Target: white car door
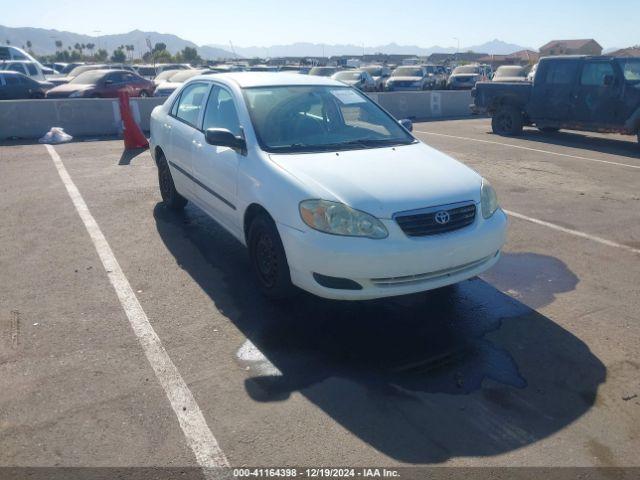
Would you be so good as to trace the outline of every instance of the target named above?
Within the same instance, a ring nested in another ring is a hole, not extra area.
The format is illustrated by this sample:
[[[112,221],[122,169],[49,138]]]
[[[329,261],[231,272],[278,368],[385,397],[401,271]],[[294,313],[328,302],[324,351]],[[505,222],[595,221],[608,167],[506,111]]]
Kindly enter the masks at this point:
[[[239,163],[243,157],[241,153],[231,148],[211,145],[206,143],[204,132],[210,128],[222,128],[228,130],[237,136],[242,135],[242,130],[238,117],[233,95],[224,87],[214,84],[209,95],[203,118],[202,128],[194,137],[193,164],[193,174],[195,178],[195,194],[208,208],[214,217],[229,230],[237,232],[240,227],[238,213],[236,209],[237,201],[237,182]]]
[[[165,122],[162,126],[168,148],[165,152],[176,188],[179,192],[188,198],[192,197],[194,193],[192,158],[192,152],[194,144],[194,136],[198,131],[198,127],[201,122],[202,113],[210,86],[208,82],[194,82],[185,87],[173,105],[169,115],[165,118]]]

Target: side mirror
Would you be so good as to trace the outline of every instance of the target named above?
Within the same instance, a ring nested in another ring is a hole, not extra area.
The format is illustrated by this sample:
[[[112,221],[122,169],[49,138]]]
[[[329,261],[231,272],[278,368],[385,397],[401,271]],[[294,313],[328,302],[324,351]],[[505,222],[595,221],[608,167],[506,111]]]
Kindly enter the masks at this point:
[[[208,144],[216,146],[228,147],[241,152],[246,151],[246,142],[242,137],[236,136],[228,130],[221,128],[210,128],[205,131],[205,139]]]
[[[414,131],[413,130],[413,125],[411,120],[407,119],[400,119],[398,122],[400,125],[410,132]]]
[[[614,84],[615,77],[612,75],[605,75],[603,79],[603,85],[606,86],[610,86]]]

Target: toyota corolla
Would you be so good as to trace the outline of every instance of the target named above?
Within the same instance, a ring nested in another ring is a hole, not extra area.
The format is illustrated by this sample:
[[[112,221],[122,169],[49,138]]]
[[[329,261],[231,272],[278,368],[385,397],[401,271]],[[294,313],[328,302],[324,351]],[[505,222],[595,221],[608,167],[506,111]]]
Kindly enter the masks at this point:
[[[505,239],[507,222],[491,185],[473,170],[413,137],[410,121],[398,121],[359,91],[324,77],[291,74],[245,72],[196,77],[184,84],[151,114],[151,152],[157,164],[161,197],[168,208],[179,210],[191,201],[247,246],[259,288],[270,298],[283,298],[295,291],[295,286],[324,298],[359,300],[413,293],[438,288],[476,276],[496,264]]]

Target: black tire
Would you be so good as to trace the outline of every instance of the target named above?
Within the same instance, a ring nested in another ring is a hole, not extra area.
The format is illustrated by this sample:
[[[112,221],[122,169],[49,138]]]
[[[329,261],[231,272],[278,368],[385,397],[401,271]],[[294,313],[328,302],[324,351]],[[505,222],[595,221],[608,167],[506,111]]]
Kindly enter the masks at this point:
[[[544,133],[555,133],[559,131],[559,128],[553,127],[540,127],[539,130]]]
[[[177,192],[167,161],[163,154],[159,154],[157,161],[159,185],[160,191],[164,204],[169,208],[175,211],[179,211],[183,210],[188,201]]]
[[[140,97],[145,98],[150,96],[148,92],[143,90],[143,91],[140,92]]]
[[[248,236],[248,242],[249,254],[254,274],[261,292],[267,297],[274,300],[282,300],[293,296],[295,290],[290,278],[290,272],[285,253],[276,225],[268,215],[262,214],[253,219],[249,227]]]
[[[503,106],[492,116],[492,129],[495,134],[507,136],[516,136],[521,134],[523,129],[523,122],[522,113],[517,108],[510,106]]]

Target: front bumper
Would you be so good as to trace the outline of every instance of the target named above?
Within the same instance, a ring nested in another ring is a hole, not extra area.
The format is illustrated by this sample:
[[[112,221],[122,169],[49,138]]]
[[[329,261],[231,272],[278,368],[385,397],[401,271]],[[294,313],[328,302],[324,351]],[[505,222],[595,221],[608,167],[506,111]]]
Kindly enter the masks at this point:
[[[407,237],[394,220],[381,220],[389,232],[389,237],[381,240],[335,236],[311,230],[301,231],[282,224],[277,224],[290,268],[292,283],[303,289],[324,298],[348,300],[362,300],[408,294],[434,289],[462,281],[480,274],[496,263],[506,238],[507,219],[503,211],[499,210],[487,221],[480,214],[472,225],[444,234],[421,237]],[[363,287],[359,290],[349,290],[323,287],[313,278],[314,273],[325,276],[351,280]]]

